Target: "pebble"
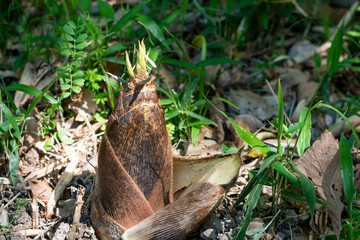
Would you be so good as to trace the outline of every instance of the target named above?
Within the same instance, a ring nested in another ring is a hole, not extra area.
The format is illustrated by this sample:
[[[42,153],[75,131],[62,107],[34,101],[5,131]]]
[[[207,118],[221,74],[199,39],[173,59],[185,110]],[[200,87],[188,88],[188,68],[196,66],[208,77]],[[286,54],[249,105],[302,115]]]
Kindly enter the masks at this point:
[[[200,237],[205,240],[212,240],[216,239],[217,233],[216,235],[216,230],[212,228],[208,228],[210,229],[207,229],[200,234]]]
[[[207,229],[212,228],[216,230],[216,233],[220,233],[223,232],[224,228],[224,221],[223,223],[217,218],[215,214],[212,214],[210,218],[206,221],[203,227],[203,229]]]
[[[64,222],[60,223],[60,224],[56,230],[56,231],[52,239],[53,240],[61,240],[65,239],[70,230],[70,225],[69,223],[65,223]]]
[[[231,234],[229,233],[225,233],[223,234],[219,234],[217,239],[220,240],[232,240]]]
[[[236,227],[236,225],[235,221],[230,214],[226,214],[223,219],[223,220],[225,224],[225,227],[228,231],[229,230]]]

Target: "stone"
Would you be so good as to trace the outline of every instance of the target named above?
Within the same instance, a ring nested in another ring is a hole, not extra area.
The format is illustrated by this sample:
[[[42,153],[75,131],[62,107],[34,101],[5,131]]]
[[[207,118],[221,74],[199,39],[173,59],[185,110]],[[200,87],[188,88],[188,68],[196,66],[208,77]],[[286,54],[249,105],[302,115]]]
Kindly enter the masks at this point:
[[[222,233],[224,229],[224,223],[223,223],[217,218],[215,214],[212,214],[210,218],[204,223],[204,229],[212,228],[216,230],[216,233]]]
[[[223,219],[223,220],[225,224],[225,228],[228,230],[236,227],[236,225],[235,221],[230,214],[226,214]]]
[[[212,228],[209,228],[207,229],[200,234],[200,237],[205,240],[212,240],[216,239],[216,230]]]

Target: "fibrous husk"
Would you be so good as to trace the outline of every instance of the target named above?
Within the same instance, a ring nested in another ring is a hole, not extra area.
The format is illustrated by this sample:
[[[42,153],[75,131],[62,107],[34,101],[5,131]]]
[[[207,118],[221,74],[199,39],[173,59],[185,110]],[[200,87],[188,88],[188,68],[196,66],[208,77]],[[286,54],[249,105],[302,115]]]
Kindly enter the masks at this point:
[[[138,54],[138,60],[134,73],[127,56],[127,62],[130,79],[129,83],[124,87],[115,109],[109,119],[105,133],[98,153],[98,181],[92,202],[91,217],[97,236],[102,239],[182,239],[202,222],[218,203],[229,185],[236,177],[240,164],[240,159],[237,154],[194,159],[183,157],[172,157],[171,142],[168,134],[162,109],[153,82],[153,78],[149,78],[146,71],[145,45],[140,43]],[[174,201],[174,190],[178,192]]]

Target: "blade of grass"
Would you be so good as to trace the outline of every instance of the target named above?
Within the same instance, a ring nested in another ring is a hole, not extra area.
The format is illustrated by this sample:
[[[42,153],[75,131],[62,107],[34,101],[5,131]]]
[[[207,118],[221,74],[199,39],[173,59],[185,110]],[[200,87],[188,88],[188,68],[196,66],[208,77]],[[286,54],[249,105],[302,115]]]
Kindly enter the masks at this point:
[[[278,135],[277,133],[278,143],[277,152],[280,156],[283,152],[283,148],[281,143],[283,127],[284,119],[284,106],[282,90],[280,80],[279,78],[278,83]]]
[[[162,64],[163,63],[166,63],[178,66],[192,70],[198,71],[199,72],[203,72],[203,70],[199,68],[192,64],[181,61],[176,59],[168,58],[165,58],[161,59]]]
[[[21,137],[20,130],[15,118],[7,106],[1,101],[0,102],[0,109],[2,109],[2,113],[3,112],[10,123],[12,127],[15,131],[14,135],[21,143]]]
[[[201,67],[210,65],[225,64],[234,64],[247,65],[243,62],[234,60],[226,58],[216,57],[212,58],[210,58],[203,60],[200,62],[196,64],[196,66]]]
[[[42,91],[32,86],[30,86],[22,84],[12,84],[12,85],[5,87],[2,87],[1,90],[2,90],[6,88],[7,91],[20,91],[31,95],[35,97],[39,96],[42,92]],[[54,98],[47,94],[44,94],[42,99],[47,101],[52,104],[57,104],[58,102],[58,101],[54,99]]]
[[[153,19],[148,16],[140,13],[136,15],[135,19],[138,21],[154,35],[159,41],[162,45],[163,44],[169,51],[170,49],[169,45],[162,31],[158,25]]]
[[[353,160],[351,154],[351,149],[347,139],[346,138],[343,133],[341,135],[339,147],[339,155],[341,174],[345,198],[347,202],[351,205],[353,202],[354,197],[356,192],[355,190],[354,183],[354,179]]]

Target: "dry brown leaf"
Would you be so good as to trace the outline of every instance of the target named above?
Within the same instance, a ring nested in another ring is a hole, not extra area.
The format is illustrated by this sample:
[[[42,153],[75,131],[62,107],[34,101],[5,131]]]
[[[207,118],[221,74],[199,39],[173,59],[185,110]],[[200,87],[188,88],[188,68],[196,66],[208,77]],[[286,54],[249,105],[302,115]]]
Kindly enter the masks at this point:
[[[31,188],[31,190],[33,198],[37,198],[38,199],[47,201],[51,195],[52,189],[46,180],[38,180],[35,178],[28,180],[29,185]]]
[[[335,234],[339,236],[341,229],[341,214],[345,205],[341,201],[342,189],[342,185],[339,161],[339,156],[338,152],[339,144],[331,132],[325,131],[320,137],[313,145],[313,146],[306,151],[295,164],[298,169],[313,181],[317,194],[322,200],[328,204],[329,215],[331,219]]]

